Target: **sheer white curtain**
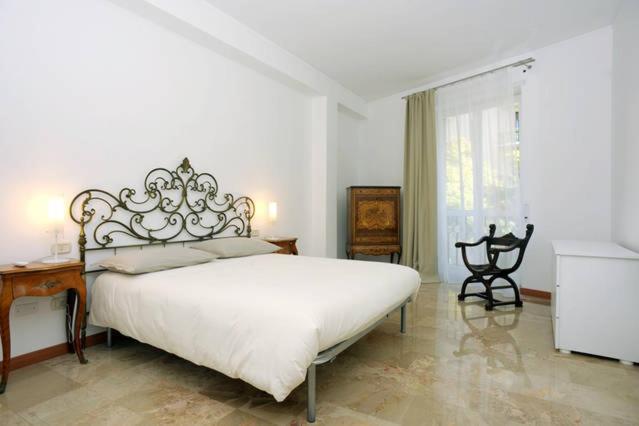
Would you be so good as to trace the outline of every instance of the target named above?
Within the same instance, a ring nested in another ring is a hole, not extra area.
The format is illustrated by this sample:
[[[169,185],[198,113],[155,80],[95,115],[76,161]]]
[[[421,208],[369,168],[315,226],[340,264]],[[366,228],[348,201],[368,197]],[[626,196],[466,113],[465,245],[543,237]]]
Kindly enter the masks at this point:
[[[519,168],[519,146],[515,131],[515,88],[508,68],[439,89],[436,98],[438,170],[438,248],[440,279],[445,282],[460,282],[469,274],[463,264],[459,250],[453,246],[458,241],[474,241],[488,232],[488,225],[494,222],[497,226],[497,236],[512,231],[516,235],[521,234],[522,225]],[[485,257],[484,246],[472,251],[471,258],[472,263],[483,261]]]

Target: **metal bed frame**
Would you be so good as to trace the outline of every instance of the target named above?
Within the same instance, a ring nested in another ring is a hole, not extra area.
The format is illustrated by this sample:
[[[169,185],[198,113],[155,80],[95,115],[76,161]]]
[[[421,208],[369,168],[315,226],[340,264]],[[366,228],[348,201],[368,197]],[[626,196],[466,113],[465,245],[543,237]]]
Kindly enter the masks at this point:
[[[384,317],[377,321],[372,325],[352,337],[318,353],[317,357],[313,360],[307,370],[306,382],[307,384],[307,422],[314,423],[316,419],[316,366],[333,362],[337,356],[368,334],[387,318],[394,311],[399,308],[401,313],[400,326],[400,333],[406,334],[406,306],[410,299],[409,297],[399,305],[390,310]],[[107,328],[107,346],[112,347],[113,343],[112,332],[112,328]]]
[[[316,416],[316,366],[331,362],[341,353],[366,335],[374,329],[382,322],[393,312],[399,308],[401,313],[400,326],[400,331],[403,335],[406,331],[406,306],[410,299],[409,297],[399,305],[390,310],[385,316],[364,330],[352,337],[332,347],[320,352],[307,369],[307,420],[311,423],[315,422]]]
[[[187,157],[181,163],[174,171],[163,168],[152,169],[145,178],[143,195],[137,197],[137,190],[130,188],[123,188],[116,194],[100,189],[88,189],[81,192],[72,200],[70,207],[71,218],[80,226],[78,241],[81,262],[86,262],[86,251],[110,250],[155,245],[182,244],[215,238],[222,238],[230,232],[232,236],[251,237],[251,220],[256,212],[253,200],[246,196],[236,198],[228,193],[221,195],[218,191],[217,181],[210,173],[196,173]],[[354,336],[319,353],[307,370],[307,420],[312,423],[316,417],[316,367],[332,361],[341,353],[370,332],[395,310],[401,309],[400,332],[406,333],[406,304],[411,300],[408,298],[390,310],[378,321]],[[113,343],[112,329],[107,327],[107,346],[111,347]],[[116,244],[121,237],[134,242],[130,244]],[[82,327],[82,341],[85,345],[86,320]],[[104,269],[86,270],[86,264],[84,274],[102,272]],[[67,326],[67,338],[70,343],[73,338]],[[152,219],[161,225],[151,224]],[[92,225],[92,233],[88,228]]]

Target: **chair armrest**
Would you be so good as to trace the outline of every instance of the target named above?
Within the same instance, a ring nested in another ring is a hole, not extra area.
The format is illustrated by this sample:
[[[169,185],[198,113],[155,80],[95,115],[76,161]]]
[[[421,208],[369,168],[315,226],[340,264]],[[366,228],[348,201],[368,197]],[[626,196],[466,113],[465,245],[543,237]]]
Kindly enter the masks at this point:
[[[481,239],[476,242],[472,243],[464,242],[456,242],[455,245],[456,248],[461,248],[478,246],[485,242],[486,241],[486,237],[482,237]]]

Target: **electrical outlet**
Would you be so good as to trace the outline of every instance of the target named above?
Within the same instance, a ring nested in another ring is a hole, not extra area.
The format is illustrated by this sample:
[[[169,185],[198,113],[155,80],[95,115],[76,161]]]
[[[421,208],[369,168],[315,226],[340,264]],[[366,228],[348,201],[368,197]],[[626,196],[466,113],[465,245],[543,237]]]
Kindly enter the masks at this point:
[[[38,302],[33,302],[31,303],[27,303],[17,304],[15,307],[15,315],[19,317],[24,316],[30,315],[36,313],[38,310]]]
[[[57,245],[58,250],[58,254],[66,254],[71,252],[71,243],[66,241],[62,241],[64,242],[59,242]],[[56,244],[52,244],[51,249],[51,254],[55,254]]]
[[[258,229],[252,229],[251,232],[251,236],[254,237],[259,237],[260,235],[260,230]]]
[[[52,297],[51,300],[50,305],[52,310],[62,310],[66,309],[67,303],[66,297]]]

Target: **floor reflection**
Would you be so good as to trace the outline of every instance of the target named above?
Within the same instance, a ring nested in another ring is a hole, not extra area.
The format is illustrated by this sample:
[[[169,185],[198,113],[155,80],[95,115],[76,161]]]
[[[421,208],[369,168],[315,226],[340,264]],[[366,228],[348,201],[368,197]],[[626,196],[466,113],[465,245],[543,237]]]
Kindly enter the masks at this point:
[[[460,311],[462,320],[470,331],[462,336],[459,342],[459,349],[452,353],[457,357],[463,357],[471,354],[476,355],[478,354],[486,359],[489,373],[495,368],[506,369],[512,372],[523,373],[529,385],[531,379],[527,376],[518,342],[510,332],[518,327],[520,317],[523,309],[510,307],[503,310],[495,310],[491,312],[485,310],[483,301],[476,302],[460,302]],[[471,340],[477,343],[472,350],[466,349]]]

